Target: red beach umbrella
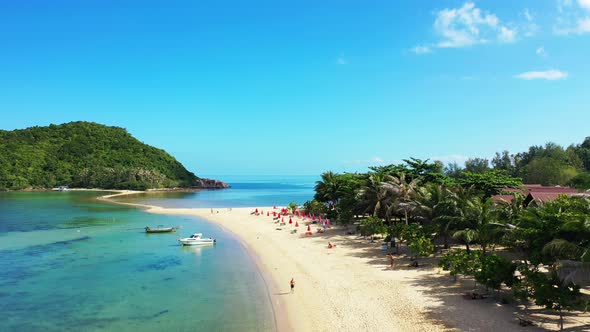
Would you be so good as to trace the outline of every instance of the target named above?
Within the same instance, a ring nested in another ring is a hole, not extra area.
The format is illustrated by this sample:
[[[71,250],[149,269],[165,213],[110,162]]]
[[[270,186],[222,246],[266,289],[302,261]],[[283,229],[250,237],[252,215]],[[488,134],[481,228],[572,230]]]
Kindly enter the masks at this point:
[[[292,224],[292,220],[293,219],[289,218],[289,224]]]
[[[311,229],[310,225],[308,225],[307,230],[309,233],[311,230]]]
[[[267,216],[270,216],[269,212],[267,210]]]
[[[273,217],[276,217],[276,213],[277,212],[273,211]]]
[[[255,213],[258,213],[259,212],[257,208],[256,207]]]
[[[296,220],[295,227],[299,227],[299,225],[297,221]]]

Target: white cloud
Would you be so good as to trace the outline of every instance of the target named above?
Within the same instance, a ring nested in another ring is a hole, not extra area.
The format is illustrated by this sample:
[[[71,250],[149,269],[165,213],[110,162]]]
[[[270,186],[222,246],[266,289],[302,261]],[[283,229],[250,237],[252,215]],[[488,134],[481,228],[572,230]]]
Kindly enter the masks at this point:
[[[409,50],[416,54],[420,55],[427,54],[432,52],[431,48],[429,46],[420,45],[416,46]]]
[[[559,14],[556,20],[556,23],[553,29],[555,34],[560,35],[583,34],[590,33],[590,0],[577,0],[577,6],[575,6],[571,0],[559,0],[557,6]]]
[[[568,73],[563,71],[555,70],[548,70],[546,71],[531,71],[522,73],[514,76],[517,78],[527,80],[541,79],[548,80],[559,80],[568,77]]]
[[[557,8],[559,13],[561,13],[565,11],[568,8],[572,6],[572,1],[570,0],[557,0]]]
[[[539,30],[539,26],[534,22],[534,17],[533,13],[530,12],[528,8],[526,9],[525,9],[522,15],[524,16],[526,22],[525,22],[521,25],[521,29],[523,32],[524,36],[529,37],[534,36],[537,32]]]
[[[471,2],[466,2],[461,8],[455,9],[444,9],[438,12],[434,24],[436,32],[444,38],[438,44],[439,47],[462,47],[487,42],[482,31],[492,29],[496,29],[499,21],[496,15],[488,13],[484,13]]]
[[[590,17],[578,18],[575,23],[563,24],[564,26],[556,28],[554,30],[556,34],[560,35],[581,34],[590,33]]]
[[[545,50],[543,46],[539,47],[538,47],[535,52],[538,56],[545,57],[547,56],[547,52]]]
[[[515,30],[512,30],[503,26],[502,26],[498,35],[498,39],[502,42],[509,43],[514,42],[516,38],[516,34]]]
[[[337,57],[336,64],[340,65],[344,65],[348,64],[348,61],[343,57],[339,57],[338,59]]]
[[[524,14],[526,20],[530,22],[531,21],[533,21],[533,16],[530,12],[528,8],[526,8],[523,13],[523,16]]]
[[[590,0],[578,0],[578,3],[580,7],[586,10],[590,11]]]
[[[436,12],[436,17],[434,23],[434,31],[442,38],[431,47],[446,48],[458,48],[487,43],[495,41],[505,43],[511,43],[518,39],[520,28],[513,24],[503,24],[499,18],[493,13],[487,11],[483,11],[472,2],[467,1],[460,8],[447,8]],[[533,22],[533,16],[527,9],[524,14],[528,23],[524,30],[526,36],[532,36],[537,27]],[[424,54],[417,52],[413,49],[414,53],[419,54]]]
[[[573,3],[572,0],[557,0],[557,6],[558,12],[562,12],[568,8],[572,6]]]

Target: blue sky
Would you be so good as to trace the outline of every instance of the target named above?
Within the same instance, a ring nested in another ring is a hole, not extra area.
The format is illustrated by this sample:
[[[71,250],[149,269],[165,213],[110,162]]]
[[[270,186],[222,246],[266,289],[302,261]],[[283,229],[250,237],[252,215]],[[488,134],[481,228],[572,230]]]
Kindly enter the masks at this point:
[[[365,170],[368,165],[396,162],[409,156],[463,161],[467,157],[490,157],[499,150],[522,151],[532,145],[552,141],[564,145],[581,142],[590,132],[590,0],[456,1],[132,1],[0,1],[0,129],[11,129],[83,120],[124,127],[143,142],[168,150],[197,175],[250,174],[317,174],[325,170],[346,171]]]

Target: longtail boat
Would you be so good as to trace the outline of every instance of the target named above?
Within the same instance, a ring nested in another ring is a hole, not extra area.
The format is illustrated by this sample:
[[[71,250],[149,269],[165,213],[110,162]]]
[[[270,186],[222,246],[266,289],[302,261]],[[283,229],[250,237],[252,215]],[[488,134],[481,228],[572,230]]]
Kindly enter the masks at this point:
[[[146,234],[147,233],[164,233],[175,232],[177,228],[173,227],[162,227],[162,225],[159,225],[155,228],[145,227]]]

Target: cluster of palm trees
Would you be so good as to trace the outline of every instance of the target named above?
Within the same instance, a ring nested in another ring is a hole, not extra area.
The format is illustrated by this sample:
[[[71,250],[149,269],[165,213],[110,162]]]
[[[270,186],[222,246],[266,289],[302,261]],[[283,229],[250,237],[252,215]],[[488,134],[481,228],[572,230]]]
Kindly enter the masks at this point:
[[[514,249],[523,254],[523,259],[529,259],[528,255],[533,255],[541,261],[547,261],[547,257],[572,259],[576,260],[589,259],[588,248],[590,248],[590,200],[586,198],[569,198],[565,197],[549,203],[536,202],[528,206],[524,206],[524,196],[517,193],[511,201],[496,201],[472,187],[448,186],[438,183],[423,183],[419,177],[408,178],[404,173],[393,175],[374,172],[366,174],[338,174],[326,171],[316,186],[316,199],[327,203],[334,214],[352,215],[361,218],[368,216],[383,218],[388,225],[402,223],[406,225],[413,223],[418,224],[443,242],[446,249],[452,240],[462,243],[468,252],[474,244],[478,244],[484,254],[498,245]],[[538,234],[538,239],[531,238],[529,234]],[[588,236],[585,241],[580,233]]]
[[[460,274],[471,277],[492,288],[499,289],[502,283],[513,290],[516,297],[526,305],[531,300],[537,304],[557,311],[560,316],[560,325],[563,329],[563,310],[569,310],[577,306],[580,300],[579,286],[575,285],[570,278],[559,274],[559,264],[565,260],[571,260],[587,273],[586,263],[590,265],[590,197],[561,197],[544,203],[534,201],[525,206],[525,196],[517,193],[510,201],[494,200],[490,193],[498,192],[501,182],[512,184],[514,179],[497,181],[497,176],[477,175],[475,183],[481,185],[450,185],[446,182],[427,181],[425,177],[400,173],[372,172],[365,174],[339,174],[328,172],[322,175],[322,180],[317,182],[314,204],[326,204],[331,217],[342,222],[360,221],[361,234],[366,235],[366,231],[377,233],[386,232],[406,242],[416,258],[421,255],[426,256],[433,252],[432,240],[439,239],[446,249],[452,242],[464,245],[466,249],[455,248],[445,253],[440,260],[441,267],[453,275]],[[494,253],[500,246],[503,252]],[[513,255],[505,255],[506,250]],[[430,176],[435,179],[442,177]]]

